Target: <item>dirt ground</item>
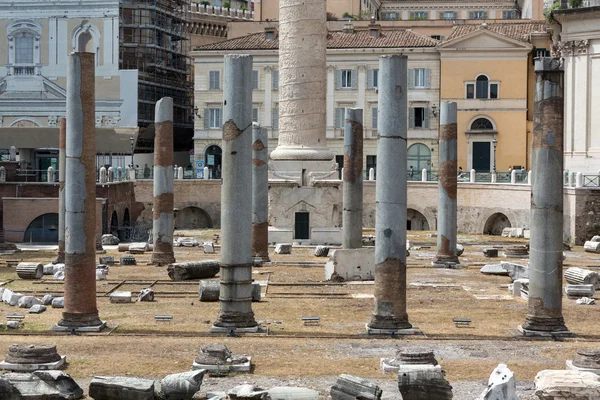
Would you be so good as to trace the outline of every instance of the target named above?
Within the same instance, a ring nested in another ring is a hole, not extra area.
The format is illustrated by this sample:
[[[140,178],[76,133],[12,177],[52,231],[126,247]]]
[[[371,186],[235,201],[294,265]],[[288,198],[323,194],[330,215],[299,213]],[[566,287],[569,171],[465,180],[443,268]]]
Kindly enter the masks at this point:
[[[54,343],[69,362],[67,371],[85,388],[94,375],[117,375],[160,378],[168,374],[188,370],[201,345],[224,342],[234,353],[252,355],[254,368],[252,373],[222,378],[206,377],[203,386],[204,391],[226,390],[240,383],[249,382],[265,387],[288,385],[310,387],[320,391],[324,399],[339,374],[346,373],[372,379],[381,385],[386,399],[399,399],[395,376],[382,374],[379,366],[380,358],[394,356],[399,349],[417,346],[433,349],[454,388],[454,398],[461,400],[475,399],[485,388],[489,375],[498,363],[505,363],[515,372],[521,399],[532,399],[533,379],[541,369],[564,369],[565,361],[573,358],[578,350],[596,348],[600,339],[600,306],[581,306],[564,297],[564,314],[567,325],[577,336],[572,339],[557,341],[526,340],[515,333],[517,326],[523,322],[527,309],[527,301],[508,294],[509,277],[484,276],[478,271],[485,263],[497,263],[505,259],[485,259],[481,251],[486,248],[527,242],[523,239],[461,235],[458,240],[466,247],[461,261],[467,268],[454,270],[429,268],[435,252],[435,240],[425,232],[410,231],[408,238],[414,247],[408,260],[408,312],[411,323],[423,331],[423,335],[397,338],[378,338],[365,335],[365,324],[373,310],[373,282],[353,284],[324,282],[324,266],[326,259],[314,257],[311,248],[295,247],[292,255],[276,255],[271,252],[272,264],[254,269],[254,279],[262,284],[263,300],[252,307],[265,332],[234,337],[210,334],[209,330],[218,313],[218,303],[199,303],[197,281],[171,282],[165,268],[146,265],[152,254],[136,255],[138,266],[112,266],[108,274],[109,280],[97,282],[97,299],[100,316],[111,328],[98,334],[68,335],[52,333],[51,329],[61,317],[61,310],[49,308],[43,315],[26,314],[24,327],[18,331],[0,330],[0,359],[11,343]],[[0,283],[11,290],[40,297],[46,294],[61,295],[64,285],[48,276],[39,281],[19,280],[13,267],[5,267],[5,260],[49,262],[55,258],[55,249],[28,245],[21,253],[0,256]],[[156,291],[155,301],[129,304],[110,304],[108,294],[115,290],[129,290],[135,294],[148,286]],[[600,262],[596,255],[584,253],[580,247],[568,252],[564,267],[577,266],[600,270]],[[218,259],[218,255],[205,255],[199,248],[175,248],[178,261]],[[181,236],[193,236],[202,241],[212,237],[216,230],[177,232]],[[27,312],[0,302],[0,323],[7,315]],[[456,317],[473,319],[470,327],[458,328],[451,320]],[[304,326],[301,317],[320,316],[319,326]],[[154,315],[172,315],[172,322],[156,322]],[[106,246],[109,255],[120,256],[115,246]],[[525,264],[528,260],[511,260]]]

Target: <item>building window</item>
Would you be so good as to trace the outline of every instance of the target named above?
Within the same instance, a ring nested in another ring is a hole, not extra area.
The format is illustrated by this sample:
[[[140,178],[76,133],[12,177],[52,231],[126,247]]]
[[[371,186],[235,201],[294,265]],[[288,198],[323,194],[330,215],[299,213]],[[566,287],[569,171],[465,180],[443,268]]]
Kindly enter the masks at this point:
[[[487,19],[487,12],[485,11],[472,11],[471,10],[469,19],[477,19],[475,20]]]
[[[344,123],[345,117],[344,112],[345,114],[345,108],[335,108],[335,128],[338,129],[343,129],[344,127]]]
[[[409,79],[409,88],[430,88],[430,70],[426,68],[418,68],[416,69],[409,69],[408,75]]]
[[[378,128],[378,107],[372,107],[371,112],[372,110],[372,128],[373,130],[377,130]]]
[[[39,75],[40,71],[36,66],[40,60],[40,44],[42,25],[32,20],[17,20],[8,24],[6,28],[7,39],[9,43],[7,60],[8,68],[7,75]]]
[[[205,129],[222,129],[222,108],[206,108],[205,111]]]
[[[490,83],[490,99],[497,99],[498,97],[498,84],[496,83]]]
[[[430,37],[433,39],[441,41],[442,40],[446,37],[442,35],[431,35]]]
[[[273,70],[272,73],[272,90],[277,91],[279,88],[279,71],[277,70]]]
[[[410,107],[409,110],[409,128],[418,129],[425,129],[429,128],[429,111],[427,107]]]
[[[428,70],[421,68],[413,70],[415,71],[415,87],[418,88],[425,88],[426,86],[426,73]]]
[[[278,107],[276,107],[272,109],[272,129],[274,130],[278,130],[279,111]]]
[[[407,170],[410,175],[411,166],[413,170],[413,174],[420,174],[423,169],[431,170],[431,151],[427,145],[420,143],[416,143],[407,148]],[[408,178],[412,178],[415,176],[411,177]]]
[[[209,90],[220,90],[220,71],[210,71],[209,74]]]
[[[352,89],[356,88],[356,74],[354,70],[350,69],[344,69],[337,71],[337,83],[336,87],[339,89]]]
[[[471,131],[476,130],[493,130],[493,125],[489,119],[485,118],[477,118],[471,125],[470,129]]]
[[[474,82],[467,82],[465,86],[466,88],[466,98],[469,99],[477,98],[478,99],[499,99],[499,82],[490,82],[486,75],[479,75]]]
[[[452,20],[457,19],[457,13],[453,11],[443,11],[445,12],[440,12],[440,19],[445,20]]]
[[[399,13],[395,12],[383,12],[381,15],[381,19],[384,20],[398,20],[399,18]]]
[[[427,20],[428,18],[428,13],[426,12],[410,12],[410,20]]]
[[[475,86],[473,83],[470,83],[466,85],[466,98],[468,99],[472,99],[474,98]]]
[[[502,11],[502,18],[505,19],[515,19],[517,18],[516,11],[514,10],[505,10],[507,11]]]
[[[534,55],[532,59],[532,64],[535,65],[535,60],[536,58],[549,57],[551,56],[550,51],[544,48],[535,48],[534,51]]]
[[[373,69],[368,71],[368,88],[373,89],[379,88],[378,87],[378,69]]]
[[[257,70],[253,70],[252,73],[252,89],[254,90],[258,90],[259,88],[259,71]]]
[[[489,81],[487,77],[483,75],[481,75],[477,77],[476,82],[476,98],[479,99],[487,99],[488,95]]]
[[[34,38],[32,34],[26,33],[18,33],[15,38],[15,64],[32,64],[34,61]]]
[[[253,108],[252,111],[252,121],[256,123],[259,123],[259,109],[257,108]]]

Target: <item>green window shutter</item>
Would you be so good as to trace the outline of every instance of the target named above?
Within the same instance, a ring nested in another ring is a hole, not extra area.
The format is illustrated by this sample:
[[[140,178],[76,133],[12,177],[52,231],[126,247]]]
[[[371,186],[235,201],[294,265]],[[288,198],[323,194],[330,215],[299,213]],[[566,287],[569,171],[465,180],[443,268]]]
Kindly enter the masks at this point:
[[[429,127],[429,109],[430,108],[426,107],[422,110],[424,110],[423,116],[424,114],[423,128],[428,129]]]
[[[218,118],[218,125],[221,129],[223,126],[223,109],[221,108],[219,108],[217,112]]]
[[[372,129],[378,129],[378,109],[377,107],[373,107],[372,110]]]
[[[411,89],[415,88],[415,69],[408,69],[408,88]]]
[[[210,115],[210,110],[207,108],[205,108],[204,111],[204,129],[209,129],[210,127],[209,123],[211,122],[209,121]]]
[[[415,128],[415,116],[414,107],[413,109],[412,107],[408,109],[409,113],[409,128]]]
[[[425,88],[430,88],[431,86],[431,72],[429,68],[425,69]]]
[[[368,70],[368,88],[373,88],[374,80],[374,70]]]
[[[340,89],[341,88],[342,78],[342,71],[340,70],[336,70],[335,73],[336,73],[335,86],[336,89]]]

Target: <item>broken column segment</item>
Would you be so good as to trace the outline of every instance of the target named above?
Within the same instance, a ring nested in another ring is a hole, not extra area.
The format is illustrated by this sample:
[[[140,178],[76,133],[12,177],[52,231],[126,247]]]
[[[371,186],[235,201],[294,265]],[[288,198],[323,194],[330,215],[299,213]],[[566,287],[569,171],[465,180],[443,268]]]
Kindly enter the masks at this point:
[[[445,373],[435,358],[433,352],[417,348],[402,351],[397,358],[399,359],[398,366],[398,386],[403,400],[452,400],[453,396],[452,392],[452,388],[445,378]]]
[[[368,332],[405,333],[413,326],[409,323],[406,308],[406,230],[407,208],[407,180],[397,178],[406,176],[407,162],[407,55],[393,55],[380,57],[379,75],[383,84],[379,86],[379,118],[377,151],[378,161],[378,175],[376,183],[376,210],[375,289],[375,310],[367,326]]]
[[[151,262],[158,265],[165,265],[175,262],[173,247],[174,218],[173,211],[174,204],[173,185],[174,176],[173,167],[173,99],[166,96],[157,102],[155,108],[154,184],[153,221],[153,250]]]
[[[233,329],[256,331],[258,327],[252,308],[252,202],[250,201],[252,190],[252,68],[253,58],[248,55],[226,55],[224,78],[227,83],[224,94],[224,115],[222,173],[223,178],[222,195],[221,236],[222,241],[220,257],[221,266],[220,275],[220,313],[213,326],[212,332],[228,332]]]
[[[6,370],[20,372],[24,371],[47,370],[51,370],[58,369],[65,364],[66,357],[58,355],[56,345],[36,344],[13,344],[8,348],[8,353],[3,362],[0,362],[0,368]]]
[[[252,253],[255,263],[262,263],[270,261],[268,253],[268,151],[268,137],[266,129],[257,124],[253,124],[252,135],[252,231]]]
[[[225,345],[219,344],[210,344],[202,347],[199,354],[194,360],[192,368],[194,370],[203,369],[209,371],[234,372],[248,372],[251,368],[251,357],[246,355],[240,355],[232,354],[230,350]]]
[[[344,148],[343,200],[343,222],[342,249],[356,249],[362,247],[362,218],[363,196],[363,109],[345,108]]]
[[[331,387],[330,394],[332,400],[346,400],[353,399],[376,400],[381,399],[382,391],[379,386],[365,379],[345,374],[341,374],[335,384],[335,385]]]
[[[66,166],[65,189],[65,257],[64,312],[55,330],[99,330],[105,324],[99,319],[96,300],[96,264],[95,260],[96,244],[96,156],[95,133],[95,53],[73,53],[68,57],[67,76]]]
[[[59,210],[58,233],[58,250],[57,263],[65,263],[65,187],[66,165],[66,118],[61,118],[59,128]]]
[[[460,263],[456,254],[457,234],[457,104],[453,102],[442,102],[440,108],[439,166],[438,193],[438,219],[437,254],[432,264],[451,267]]]
[[[571,335],[565,324],[562,312],[563,222],[563,118],[564,111],[563,86],[564,71],[561,60],[545,57],[535,59],[535,80],[534,115],[532,152],[533,178],[531,189],[531,233],[529,257],[530,261],[528,311],[525,322],[519,329],[526,336],[544,336]]]

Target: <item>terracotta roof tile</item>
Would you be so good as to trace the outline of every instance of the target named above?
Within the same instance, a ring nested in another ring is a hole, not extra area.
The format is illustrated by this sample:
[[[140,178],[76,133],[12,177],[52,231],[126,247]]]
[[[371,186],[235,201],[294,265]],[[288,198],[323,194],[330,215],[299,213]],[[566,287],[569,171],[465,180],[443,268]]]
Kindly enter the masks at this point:
[[[382,28],[379,36],[375,38],[371,36],[369,29],[355,29],[353,33],[346,33],[342,31],[330,31],[328,36],[327,45],[327,49],[362,48],[405,48],[434,47],[440,42],[427,36],[403,29],[388,29]],[[267,40],[264,32],[260,32],[222,42],[200,46],[194,50],[205,51],[246,50],[274,50],[278,49],[278,39],[272,40]]]
[[[543,21],[530,21],[526,22],[488,23],[485,29],[495,33],[501,34],[520,41],[528,42],[530,33],[544,33],[548,31],[549,25]],[[464,36],[480,29],[484,29],[483,24],[467,24],[463,25],[455,26],[449,36],[444,40],[447,41]]]

